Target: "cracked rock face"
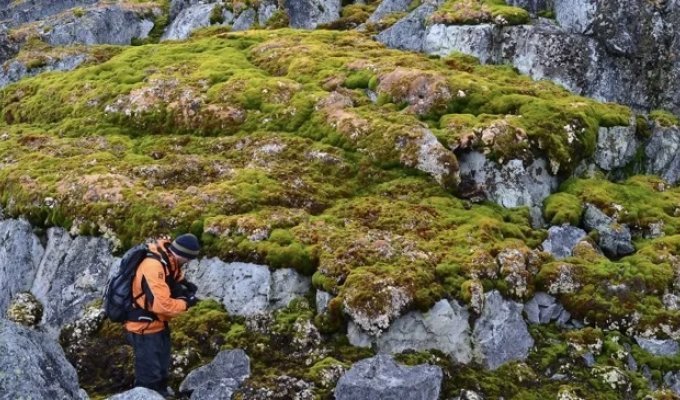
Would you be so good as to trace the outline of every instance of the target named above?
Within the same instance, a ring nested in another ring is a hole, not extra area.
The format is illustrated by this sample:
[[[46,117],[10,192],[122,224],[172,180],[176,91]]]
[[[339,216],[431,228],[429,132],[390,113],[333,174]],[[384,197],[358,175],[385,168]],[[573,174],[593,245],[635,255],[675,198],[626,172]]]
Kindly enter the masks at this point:
[[[110,242],[103,238],[80,236],[72,239],[68,232],[60,228],[50,228],[47,233],[48,239],[44,255],[38,268],[31,290],[38,300],[44,304],[45,308],[43,323],[50,333],[56,337],[63,326],[76,320],[87,306],[93,301],[101,298],[105,289],[108,275],[114,268],[115,260],[111,253]]]
[[[182,40],[188,38],[192,31],[200,28],[210,26],[210,16],[215,6],[214,2],[208,4],[195,4],[182,9],[172,21],[172,22],[167,28],[161,39],[162,40]],[[174,7],[181,8],[179,4]]]
[[[250,359],[243,350],[237,349],[235,350],[226,350],[221,352],[208,364],[191,371],[181,384],[179,390],[182,393],[191,393],[191,399],[219,399],[230,398],[231,394],[225,396],[226,393],[233,393],[250,375]]]
[[[28,221],[11,219],[0,221],[0,281],[4,287],[0,292],[0,315],[4,315],[9,305],[11,298],[16,294],[30,289],[42,258],[44,251],[39,239],[33,232]]]
[[[80,399],[84,398],[78,385],[78,378],[75,370],[66,358],[62,350],[56,341],[51,339],[44,334],[0,318],[0,363],[3,367],[0,376],[0,386],[4,398],[62,399]]]
[[[619,257],[633,253],[635,250],[632,241],[630,229],[625,225],[619,224],[612,218],[608,216],[591,204],[587,204],[585,210],[583,217],[583,225],[589,231],[593,229],[599,231],[599,238],[598,243],[601,249],[610,257]]]
[[[314,29],[317,25],[331,22],[337,20],[340,16],[341,3],[340,0],[284,0],[283,5],[290,19],[290,27],[295,28]]]
[[[646,146],[645,151],[646,160],[645,167],[646,172],[658,175],[671,184],[676,184],[680,179],[680,127],[675,126],[669,127],[664,127],[657,125],[653,129],[652,136]]]
[[[567,225],[562,226],[553,226],[548,229],[548,237],[542,244],[543,250],[552,254],[557,259],[561,259],[572,256],[573,248],[586,236],[586,232],[580,228]]]
[[[493,370],[509,361],[526,359],[530,349],[534,346],[534,341],[529,332],[522,316],[522,304],[512,301],[504,300],[499,291],[493,291],[486,294],[484,308],[473,329],[473,341],[475,358],[487,368]]]
[[[594,158],[597,165],[604,170],[609,171],[626,166],[634,158],[640,144],[636,136],[636,129],[634,123],[629,126],[619,126],[608,128],[603,127],[599,129],[597,143]]]
[[[421,365],[410,367],[397,364],[390,355],[378,355],[355,363],[350,370],[341,377],[334,392],[335,398],[339,400],[373,399],[432,400],[438,399],[443,375],[440,367],[429,365]]]
[[[381,32],[376,36],[376,40],[384,44],[389,47],[405,50],[422,51],[424,41],[427,31],[426,27],[427,19],[430,15],[434,13],[443,2],[442,0],[430,0],[425,2],[405,17],[387,29]]]
[[[280,269],[275,271],[271,275],[271,287],[270,298],[271,308],[277,309],[286,307],[294,298],[304,296],[311,288],[311,278],[303,276],[291,269]]]
[[[36,68],[32,68],[19,61],[15,60],[6,63],[0,71],[0,88],[4,87],[10,84],[18,81],[26,77],[33,76],[44,72],[55,71],[67,71],[75,69],[81,64],[86,61],[87,57],[82,54],[76,54],[57,59],[50,59],[46,65]]]
[[[552,296],[543,292],[538,292],[531,300],[524,305],[524,311],[529,322],[535,324],[547,324],[553,321],[556,321],[558,325],[564,325],[570,320],[571,316],[569,312],[565,310],[563,306]]]

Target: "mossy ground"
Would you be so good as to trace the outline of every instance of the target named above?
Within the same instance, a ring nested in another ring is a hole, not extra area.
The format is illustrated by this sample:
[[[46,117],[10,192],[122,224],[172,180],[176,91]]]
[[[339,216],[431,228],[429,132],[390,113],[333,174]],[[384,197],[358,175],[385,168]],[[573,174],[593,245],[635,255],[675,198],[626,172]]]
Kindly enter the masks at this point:
[[[504,0],[447,0],[430,18],[431,23],[439,23],[449,25],[471,25],[483,23],[493,23],[501,25],[515,25],[528,23],[530,19],[530,15],[525,9],[518,7],[508,6]]]
[[[598,127],[629,124],[630,110],[577,97],[548,82],[535,82],[506,66],[484,66],[461,54],[440,58],[389,50],[357,32],[270,30],[230,33],[208,28],[187,42],[151,44],[103,52],[108,55],[72,72],[43,74],[0,91],[0,203],[8,216],[25,216],[37,225],[60,225],[82,234],[99,234],[115,238],[122,250],[153,235],[191,231],[200,236],[207,254],[231,260],[264,262],[275,268],[291,267],[313,277],[314,286],[339,296],[330,305],[329,316],[315,320],[328,335],[341,329],[343,305],[380,315],[390,303],[380,290],[387,285],[400,288],[407,298],[407,307],[425,310],[444,296],[470,302],[469,289],[473,281],[517,298],[495,257],[509,247],[528,255],[546,236],[545,230],[532,229],[527,208],[507,209],[488,203],[472,204],[456,197],[455,180],[438,179],[413,167],[418,148],[394,145],[412,139],[415,131],[429,129],[449,152],[480,148],[501,163],[513,158],[548,157],[554,173],[568,175],[581,160],[593,154]],[[664,238],[636,238],[637,254],[615,262],[588,253],[567,260],[581,286],[561,299],[571,313],[603,328],[636,312],[635,330],[663,324],[677,330],[678,312],[665,309],[660,299],[664,292],[673,288],[673,255],[678,252],[677,189],[660,192],[651,178],[637,177],[623,183],[568,181],[558,194],[546,200],[545,215],[552,223],[579,223],[581,203],[591,202],[610,212],[620,203],[628,213],[620,221],[646,227],[658,219],[664,221]],[[246,347],[262,376],[271,376],[278,367],[313,380],[314,371],[264,363],[268,350],[290,339],[287,313],[278,314],[280,330],[259,339],[246,329],[245,323],[214,309],[204,310],[216,327],[209,342]],[[527,274],[524,296],[548,288],[561,266],[542,254],[536,271]],[[325,355],[345,364],[365,354],[337,340]],[[181,336],[181,327],[174,339],[190,347],[203,345],[190,335]],[[494,381],[494,373],[483,379],[464,369],[459,376]],[[425,92],[407,85],[412,81],[424,82]],[[288,313],[311,319],[311,310]],[[291,360],[284,352],[277,359],[284,365]],[[624,284],[628,291],[610,291]],[[544,390],[558,390],[554,383]],[[199,350],[209,354],[217,348]]]

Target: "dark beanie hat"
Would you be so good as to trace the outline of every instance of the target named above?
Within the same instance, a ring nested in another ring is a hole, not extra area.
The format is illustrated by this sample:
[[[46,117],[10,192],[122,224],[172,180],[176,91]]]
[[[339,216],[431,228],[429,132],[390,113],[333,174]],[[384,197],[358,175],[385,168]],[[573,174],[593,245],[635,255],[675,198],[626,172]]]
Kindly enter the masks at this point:
[[[188,233],[178,236],[170,245],[170,250],[176,254],[188,259],[192,259],[196,258],[199,252],[200,248],[199,242],[195,235]]]

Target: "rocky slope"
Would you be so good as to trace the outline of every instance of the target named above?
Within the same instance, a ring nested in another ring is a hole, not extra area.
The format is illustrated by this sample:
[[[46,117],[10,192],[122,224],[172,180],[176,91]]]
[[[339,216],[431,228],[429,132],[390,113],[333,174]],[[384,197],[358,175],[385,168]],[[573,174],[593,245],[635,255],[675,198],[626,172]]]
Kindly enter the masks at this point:
[[[0,200],[6,220],[0,221],[0,312],[60,342],[79,375],[81,386],[95,396],[125,391],[131,383],[130,353],[118,326],[103,322],[98,298],[122,250],[155,235],[192,231],[201,238],[207,256],[188,267],[206,301],[174,323],[173,385],[197,397],[216,391],[237,398],[349,398],[423,393],[424,398],[672,398],[680,393],[680,260],[679,126],[675,82],[675,2],[515,2],[462,0],[349,4],[331,1],[247,2],[157,1],[153,2],[95,1],[52,2],[32,0],[1,5],[0,57],[5,61],[0,94]],[[223,383],[211,373],[233,363],[223,348],[246,352],[249,374],[228,372]],[[17,342],[26,352],[53,352]]]

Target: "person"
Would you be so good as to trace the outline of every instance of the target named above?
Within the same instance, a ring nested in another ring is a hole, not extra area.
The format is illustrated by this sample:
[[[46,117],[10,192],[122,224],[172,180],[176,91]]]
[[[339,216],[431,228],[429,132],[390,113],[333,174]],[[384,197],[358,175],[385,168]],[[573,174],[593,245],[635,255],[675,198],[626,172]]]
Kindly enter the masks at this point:
[[[168,385],[171,349],[168,321],[184,312],[199,301],[195,294],[197,289],[195,285],[185,279],[182,267],[197,256],[200,250],[198,239],[192,234],[184,234],[177,237],[171,243],[166,237],[148,244],[149,252],[137,268],[132,284],[133,309],[128,314],[128,318],[124,325],[126,332],[126,338],[133,348],[135,357],[135,387],[140,386],[155,390],[165,397],[170,396],[172,392]]]

